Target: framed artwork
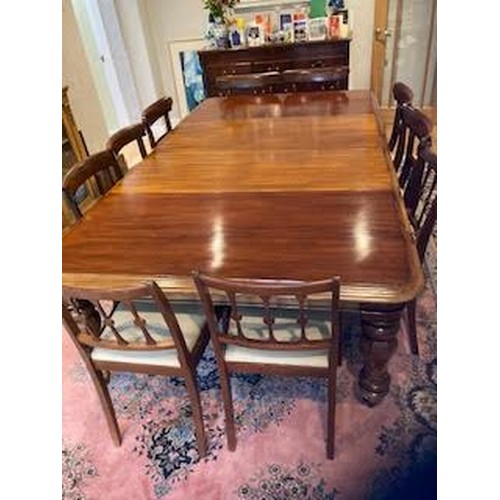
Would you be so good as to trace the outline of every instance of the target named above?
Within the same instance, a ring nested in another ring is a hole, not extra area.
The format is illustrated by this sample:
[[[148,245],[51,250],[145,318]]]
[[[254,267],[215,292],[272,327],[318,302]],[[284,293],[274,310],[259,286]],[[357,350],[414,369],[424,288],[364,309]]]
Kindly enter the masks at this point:
[[[206,47],[206,41],[202,39],[186,39],[169,42],[169,48],[171,64],[175,85],[177,101],[181,120],[188,115],[196,106],[204,100],[205,96],[203,81],[203,74],[197,51]]]

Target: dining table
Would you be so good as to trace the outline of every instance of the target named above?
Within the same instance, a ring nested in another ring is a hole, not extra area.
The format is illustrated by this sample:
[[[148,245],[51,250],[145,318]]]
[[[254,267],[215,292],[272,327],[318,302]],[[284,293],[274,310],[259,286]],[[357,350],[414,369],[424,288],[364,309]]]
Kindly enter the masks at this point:
[[[158,144],[146,158],[128,171],[124,178],[96,203],[62,237],[62,285],[79,286],[121,286],[154,279],[172,300],[199,300],[191,274],[194,269],[218,277],[283,281],[310,281],[339,276],[341,307],[356,307],[360,317],[362,366],[356,384],[359,400],[371,407],[381,402],[390,390],[389,362],[396,348],[400,321],[406,303],[416,297],[424,285],[423,272],[387,145],[379,107],[371,91],[353,90],[216,97],[205,99]]]

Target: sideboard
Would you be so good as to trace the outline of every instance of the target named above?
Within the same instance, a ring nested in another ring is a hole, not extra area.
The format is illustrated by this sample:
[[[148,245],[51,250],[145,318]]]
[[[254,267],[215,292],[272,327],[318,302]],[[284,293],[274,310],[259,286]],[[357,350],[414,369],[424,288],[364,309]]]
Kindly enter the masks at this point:
[[[323,82],[313,82],[307,86],[307,90],[331,89],[342,90],[348,90],[349,56],[349,50],[350,38],[333,40],[315,41],[287,44],[272,44],[255,47],[249,47],[233,49],[216,49],[202,50],[198,52],[203,71],[203,76],[206,96],[211,97],[222,94],[217,85],[217,77],[274,72],[280,73],[280,83],[274,86],[274,92],[293,92],[296,87],[288,80],[292,70],[322,69],[343,70],[342,78],[336,78],[331,84],[326,86]]]

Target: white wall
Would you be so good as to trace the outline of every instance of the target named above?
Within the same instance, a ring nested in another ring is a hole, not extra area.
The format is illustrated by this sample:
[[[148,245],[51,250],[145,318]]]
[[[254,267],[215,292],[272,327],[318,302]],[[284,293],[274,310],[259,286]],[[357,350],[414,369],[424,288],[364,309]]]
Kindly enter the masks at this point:
[[[156,48],[153,41],[149,20],[145,6],[145,0],[127,0],[126,2],[120,1],[114,3],[119,20],[123,39],[129,58],[131,71],[134,81],[140,108],[142,110],[159,98],[163,91],[159,61],[156,55]]]
[[[70,0],[62,0],[62,85],[69,85],[68,95],[76,123],[81,130],[88,148],[91,153],[97,152],[103,148],[108,136],[107,128],[102,106],[98,96],[77,25],[73,9]]]
[[[349,9],[350,23],[353,30],[353,36],[350,48],[350,89],[370,89],[370,84],[373,34],[374,26],[374,14],[375,0],[345,0],[345,6]]]
[[[143,0],[144,9],[151,32],[157,62],[160,72],[162,91],[164,95],[173,96],[174,104],[172,112],[175,122],[179,119],[180,115],[176,100],[174,79],[170,61],[168,43],[175,40],[186,39],[202,39],[206,30],[207,12],[203,8],[202,0]]]

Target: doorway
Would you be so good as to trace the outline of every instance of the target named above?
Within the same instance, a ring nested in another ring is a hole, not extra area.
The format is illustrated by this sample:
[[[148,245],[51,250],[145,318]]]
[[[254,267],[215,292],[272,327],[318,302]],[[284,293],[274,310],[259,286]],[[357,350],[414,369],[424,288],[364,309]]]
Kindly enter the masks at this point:
[[[375,0],[375,12],[373,42],[373,52],[371,76],[371,87],[381,107],[393,107],[392,87],[395,82],[401,81],[408,85],[414,92],[414,104],[421,108],[437,108],[437,96],[436,17],[436,0]]]

